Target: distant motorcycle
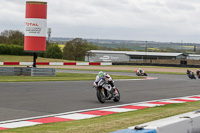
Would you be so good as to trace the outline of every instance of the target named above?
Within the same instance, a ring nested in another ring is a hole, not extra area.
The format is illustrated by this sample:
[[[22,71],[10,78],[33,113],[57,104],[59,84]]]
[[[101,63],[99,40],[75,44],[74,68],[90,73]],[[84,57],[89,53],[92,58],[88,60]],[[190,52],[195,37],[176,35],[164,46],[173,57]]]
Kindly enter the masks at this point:
[[[98,102],[105,103],[106,100],[113,100],[114,102],[118,102],[120,99],[120,93],[118,89],[117,88],[113,89],[111,85],[106,83],[105,82],[105,81],[101,79],[98,83],[98,85],[96,86],[92,86],[97,89],[96,90],[97,99],[100,101]]]
[[[189,78],[190,78],[191,71],[189,70],[187,70],[186,73]]]
[[[200,73],[199,69],[197,69],[196,74],[198,78],[199,80],[200,78]]]
[[[186,75],[191,79],[196,79],[196,78],[193,72],[190,73]],[[198,76],[198,78],[199,78],[199,77]]]
[[[200,74],[196,76],[198,77],[199,80],[200,78]]]
[[[142,73],[135,71],[136,75],[139,76],[147,76],[147,72],[146,74],[144,70]]]

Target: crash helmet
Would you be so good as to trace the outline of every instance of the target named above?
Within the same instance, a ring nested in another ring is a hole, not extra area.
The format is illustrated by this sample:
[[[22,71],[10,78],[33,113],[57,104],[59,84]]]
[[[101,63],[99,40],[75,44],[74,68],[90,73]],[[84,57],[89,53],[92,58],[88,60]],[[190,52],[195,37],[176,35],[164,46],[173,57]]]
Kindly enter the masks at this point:
[[[102,71],[101,70],[98,74],[98,76],[102,78],[104,76],[104,72]]]
[[[141,70],[141,68],[138,69]]]
[[[104,73],[104,75],[106,78],[110,78],[110,75],[106,73]]]

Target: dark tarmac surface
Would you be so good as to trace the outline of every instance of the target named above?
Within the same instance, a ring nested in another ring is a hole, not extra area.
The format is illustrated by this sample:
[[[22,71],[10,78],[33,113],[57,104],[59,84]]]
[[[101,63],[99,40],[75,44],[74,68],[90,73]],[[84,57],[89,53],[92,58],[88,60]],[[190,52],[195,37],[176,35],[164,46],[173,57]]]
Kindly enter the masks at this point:
[[[108,101],[104,104],[99,103],[96,97],[96,92],[94,88],[92,88],[93,81],[66,81],[44,82],[30,82],[0,83],[0,121],[2,121],[32,117],[66,112],[87,109],[118,105],[145,101],[162,99],[179,97],[183,96],[198,95],[200,94],[200,80],[192,80],[188,79],[186,75],[178,75],[156,74],[149,74],[148,77],[158,77],[158,80],[124,81],[115,81],[115,86],[119,89],[121,96],[121,100],[118,104],[112,101]],[[124,73],[110,72],[109,74],[132,75],[136,75],[133,73]],[[97,72],[89,71],[76,71],[70,70],[70,72],[91,73],[97,74]],[[57,72],[69,72],[69,70],[57,70]]]

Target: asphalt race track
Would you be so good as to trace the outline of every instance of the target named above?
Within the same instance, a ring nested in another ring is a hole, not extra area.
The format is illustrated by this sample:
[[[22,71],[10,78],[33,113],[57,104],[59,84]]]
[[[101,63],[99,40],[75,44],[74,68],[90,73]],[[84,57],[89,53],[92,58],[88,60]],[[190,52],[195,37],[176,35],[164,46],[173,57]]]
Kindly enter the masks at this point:
[[[86,109],[103,107],[121,104],[125,104],[145,101],[186,96],[195,95],[200,94],[200,79],[194,80],[189,79],[186,75],[178,75],[150,74],[147,76],[159,78],[156,80],[124,81],[115,81],[115,86],[119,89],[121,96],[121,102],[115,103],[112,101],[108,101],[104,104],[99,103],[96,97],[96,91],[92,87],[93,81],[66,81],[44,82],[24,82],[0,83],[0,122],[2,121],[32,117],[53,114],[66,112]],[[64,72],[97,73],[97,72],[84,71],[62,70],[57,70],[57,72]],[[133,73],[125,73],[113,72],[108,74],[131,75],[136,75]]]

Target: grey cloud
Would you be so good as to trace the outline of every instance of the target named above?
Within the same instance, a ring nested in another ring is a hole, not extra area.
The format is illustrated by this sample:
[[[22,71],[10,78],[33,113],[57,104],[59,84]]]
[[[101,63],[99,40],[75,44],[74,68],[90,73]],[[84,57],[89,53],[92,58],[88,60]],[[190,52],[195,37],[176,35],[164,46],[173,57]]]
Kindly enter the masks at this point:
[[[199,0],[74,0],[76,1],[68,0],[46,0],[48,3],[48,27],[52,27],[52,36],[73,37],[99,38],[124,39],[147,40],[162,41],[178,41],[183,38],[187,41],[196,42],[200,41],[200,37],[198,40],[197,36],[200,36],[200,22],[199,18],[200,2]],[[25,10],[25,0],[2,0],[0,7],[0,32],[6,29],[19,29],[24,30]]]

